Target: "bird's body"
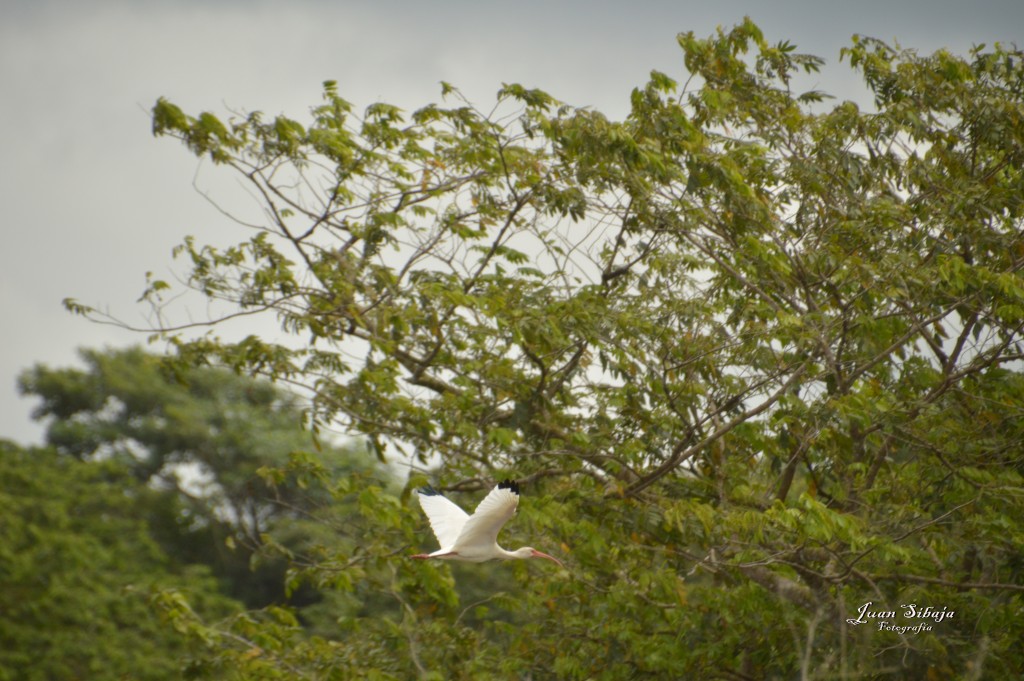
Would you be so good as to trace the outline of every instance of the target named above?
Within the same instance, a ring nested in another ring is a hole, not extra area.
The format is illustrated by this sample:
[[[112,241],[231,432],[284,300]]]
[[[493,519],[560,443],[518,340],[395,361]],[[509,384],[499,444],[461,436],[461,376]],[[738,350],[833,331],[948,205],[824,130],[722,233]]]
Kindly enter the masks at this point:
[[[562,565],[560,561],[549,555],[528,547],[509,552],[498,545],[496,539],[501,528],[515,513],[519,497],[519,486],[515,481],[505,480],[494,487],[480,503],[473,514],[469,515],[458,506],[435,490],[429,487],[417,490],[417,496],[441,547],[438,551],[427,554],[416,554],[412,558],[425,559],[432,558],[473,562],[482,562],[494,559],[508,560],[513,559],[544,558]]]

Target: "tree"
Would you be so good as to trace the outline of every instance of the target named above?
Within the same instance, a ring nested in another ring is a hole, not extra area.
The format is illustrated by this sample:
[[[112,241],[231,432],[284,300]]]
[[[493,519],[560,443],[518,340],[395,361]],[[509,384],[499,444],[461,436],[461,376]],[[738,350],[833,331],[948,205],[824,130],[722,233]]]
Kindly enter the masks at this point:
[[[134,348],[122,350],[81,350],[80,355],[87,369],[54,369],[38,364],[19,378],[21,392],[42,399],[32,416],[47,421],[46,442],[79,459],[112,458],[125,464],[140,481],[175,488],[181,495],[194,497],[206,507],[202,514],[209,520],[219,512],[248,534],[258,536],[265,528],[268,517],[283,510],[292,499],[270,500],[268,488],[254,489],[260,481],[259,468],[284,464],[291,452],[314,449],[317,443],[302,427],[303,415],[301,403],[295,396],[271,385],[212,368],[173,374],[159,357]]]
[[[182,564],[208,564],[233,596],[256,608],[287,600],[294,605],[307,605],[320,599],[308,590],[286,599],[283,578],[287,565],[280,552],[329,541],[322,527],[307,522],[314,514],[350,517],[354,511],[330,507],[330,495],[322,490],[315,493],[294,476],[279,472],[291,461],[298,472],[311,451],[317,451],[320,464],[334,476],[374,476],[377,467],[366,453],[323,444],[302,427],[303,409],[300,398],[275,386],[211,366],[174,373],[160,357],[135,348],[116,350],[81,350],[85,369],[36,366],[20,375],[20,390],[41,400],[33,416],[47,422],[46,442],[62,453],[82,461],[111,461],[124,467],[147,491],[146,516],[156,541]]]
[[[875,96],[872,110],[792,88],[822,63],[785,42],[770,44],[750,20],[706,39],[679,35],[688,77],[683,84],[658,71],[631,95],[632,110],[623,122],[563,104],[541,91],[506,84],[492,113],[482,113],[445,85],[454,106],[429,105],[410,115],[379,102],[357,117],[331,81],[308,122],[254,113],[223,121],[208,111],[193,117],[163,98],[153,108],[153,129],[250,182],[267,217],[248,240],[221,250],[189,238],[177,251],[191,266],[187,284],[238,314],[272,313],[297,338],[293,344],[189,336],[190,326],[156,328],[172,343],[183,366],[211,361],[309,387],[317,420],[361,434],[379,450],[442,463],[440,479],[450,490],[483,490],[495,477],[517,476],[529,489],[519,530],[562,547],[572,576],[513,566],[517,587],[515,627],[496,621],[477,631],[465,626],[444,568],[399,565],[392,557],[412,541],[415,514],[377,496],[382,534],[345,568],[371,567],[390,574],[405,617],[390,629],[368,622],[351,635],[376,644],[295,654],[290,663],[316,677],[311,657],[342,666],[353,659],[383,674],[468,677],[487,669],[518,677],[604,678],[686,676],[732,678],[1002,677],[1020,670],[1022,534],[1021,466],[1024,156],[1024,53],[1003,46],[923,55],[859,36],[842,53]],[[955,618],[915,632],[854,623],[865,602],[892,612],[907,603],[955,612]],[[153,280],[144,295],[163,314],[168,283]],[[69,309],[95,317],[95,311],[69,299]]]
[[[160,622],[148,599],[171,588],[187,595],[196,611],[214,619],[238,610],[240,605],[220,595],[208,571],[196,566],[177,568],[152,540],[144,519],[144,491],[124,470],[112,462],[84,463],[44,448],[25,449],[0,440],[0,679],[165,679],[173,677],[188,658],[185,638]]]

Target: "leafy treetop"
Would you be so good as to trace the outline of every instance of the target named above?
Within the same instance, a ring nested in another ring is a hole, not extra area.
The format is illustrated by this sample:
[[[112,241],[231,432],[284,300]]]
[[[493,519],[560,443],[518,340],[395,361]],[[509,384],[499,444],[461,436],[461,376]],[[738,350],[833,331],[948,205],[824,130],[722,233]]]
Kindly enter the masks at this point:
[[[1024,664],[1012,647],[1021,600],[1021,333],[1023,326],[1024,54],[1004,46],[922,55],[859,36],[841,53],[875,96],[871,112],[845,100],[826,107],[823,92],[793,92],[796,75],[822,64],[785,42],[772,45],[750,20],[708,38],[679,35],[688,81],[658,73],[631,94],[631,112],[620,122],[515,84],[501,88],[496,109],[484,114],[446,86],[452,106],[430,105],[409,114],[379,102],[358,115],[330,81],[308,122],[254,113],[224,122],[209,112],[191,116],[163,98],[153,107],[153,133],[173,137],[249,182],[266,215],[248,240],[222,250],[190,237],[177,252],[191,266],[187,284],[239,314],[273,313],[295,343],[192,337],[188,325],[155,329],[172,342],[183,365],[212,361],[308,387],[317,420],[364,435],[382,456],[392,448],[440,467],[447,486],[469,490],[511,473],[536,487],[524,528],[563,541],[574,578],[523,582],[519,628],[460,629],[447,584],[429,566],[417,574],[392,566],[408,620],[386,640],[395,654],[371,665],[395,676],[441,670],[470,677],[484,667],[519,676],[553,673],[564,678],[683,675],[746,678],[859,674],[868,677],[1008,673]],[[865,603],[936,603],[957,611],[958,623],[916,637],[847,627],[852,610]],[[382,562],[410,535],[409,520],[384,514],[394,533],[369,552]],[[168,284],[154,280],[144,297],[162,308]]]

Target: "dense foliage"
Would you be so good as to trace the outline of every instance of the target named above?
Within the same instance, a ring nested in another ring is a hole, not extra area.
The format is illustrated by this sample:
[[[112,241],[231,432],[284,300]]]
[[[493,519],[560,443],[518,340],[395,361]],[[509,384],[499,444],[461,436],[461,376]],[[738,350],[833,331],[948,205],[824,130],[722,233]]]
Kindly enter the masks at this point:
[[[212,619],[238,611],[240,605],[220,594],[207,568],[180,564],[163,552],[153,538],[145,521],[150,508],[147,491],[114,462],[84,463],[46,448],[23,448],[0,440],[0,680],[23,681],[62,679],[119,679],[160,680],[178,677],[189,656],[186,638],[160,619],[149,601],[154,593],[173,591],[188,598],[193,609]]]
[[[23,393],[40,401],[33,415],[46,423],[46,442],[62,455],[81,461],[119,466],[134,482],[144,495],[138,506],[154,540],[181,564],[207,565],[228,594],[253,608],[286,602],[303,610],[307,622],[327,594],[306,588],[295,592],[285,584],[289,555],[315,545],[352,543],[361,526],[352,523],[353,509],[333,503],[327,490],[309,488],[299,476],[280,472],[290,463],[300,472],[306,459],[316,452],[317,468],[335,477],[389,477],[367,453],[320,442],[303,428],[304,410],[296,396],[266,382],[210,367],[173,372],[167,361],[136,348],[117,350],[81,350],[84,368],[51,368],[40,364],[24,372],[18,382]],[[338,533],[332,524],[347,524],[348,532]],[[337,614],[326,613],[328,624]]]
[[[254,113],[224,121],[207,112],[192,117],[165,99],[153,108],[154,133],[177,138],[250,184],[266,216],[246,241],[222,250],[190,237],[178,252],[189,264],[188,284],[235,314],[275,314],[294,342],[192,336],[190,326],[163,329],[182,367],[211,362],[308,387],[315,421],[363,435],[383,458],[398,452],[433,467],[443,488],[478,493],[505,475],[524,481],[525,501],[511,533],[566,560],[566,572],[531,564],[481,566],[505,582],[500,593],[460,601],[448,566],[406,562],[402,554],[431,540],[410,499],[303,464],[337,499],[355,499],[360,516],[374,528],[359,548],[328,549],[299,576],[321,587],[385,594],[401,606],[388,616],[342,616],[334,635],[310,638],[284,610],[213,625],[187,615],[176,620],[205,644],[211,669],[239,669],[240,678],[669,678],[1007,678],[1024,667],[1020,646],[1024,560],[1021,335],[1024,324],[1024,54],[1001,46],[922,55],[859,36],[842,53],[875,97],[871,110],[793,88],[822,61],[766,39],[747,22],[706,39],[679,35],[688,80],[681,84],[659,72],[632,93],[630,114],[620,122],[517,85],[503,86],[497,107],[485,114],[445,86],[454,106],[429,105],[409,115],[381,102],[357,116],[330,81],[309,122]],[[915,632],[856,623],[865,602],[897,626],[930,625]],[[166,320],[169,284],[154,279],[144,295]],[[905,604],[955,612],[944,620],[905,618]]]

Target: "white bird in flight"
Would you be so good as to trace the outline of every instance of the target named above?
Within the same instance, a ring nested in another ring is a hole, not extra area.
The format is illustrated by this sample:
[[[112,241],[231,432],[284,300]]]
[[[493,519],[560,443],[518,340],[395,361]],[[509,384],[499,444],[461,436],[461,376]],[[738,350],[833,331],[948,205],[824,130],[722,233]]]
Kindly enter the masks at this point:
[[[441,547],[433,553],[412,555],[417,559],[433,558],[474,562],[482,562],[493,559],[509,560],[514,559],[545,558],[565,567],[558,559],[530,547],[524,547],[514,551],[508,551],[497,545],[497,536],[501,528],[515,513],[519,498],[519,485],[516,481],[506,480],[496,485],[480,503],[471,516],[433,488],[427,487],[417,490],[417,496]]]

